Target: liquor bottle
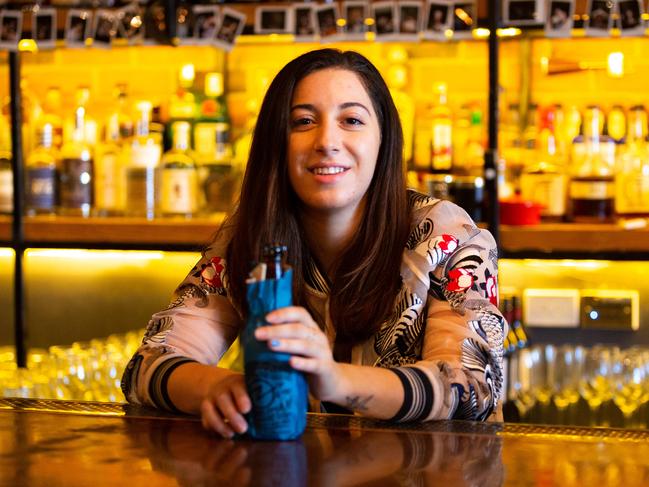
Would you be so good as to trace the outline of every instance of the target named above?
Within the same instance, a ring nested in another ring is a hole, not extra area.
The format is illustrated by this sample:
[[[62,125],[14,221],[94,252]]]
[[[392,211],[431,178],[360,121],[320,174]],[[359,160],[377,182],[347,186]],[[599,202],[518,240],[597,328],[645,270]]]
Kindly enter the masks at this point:
[[[506,115],[502,123],[502,128],[499,132],[501,152],[505,166],[502,173],[503,183],[499,190],[499,194],[504,198],[510,197],[520,191],[520,178],[524,165],[524,158],[522,148],[522,140],[520,112],[520,105],[517,103],[510,103],[507,107]]]
[[[267,270],[265,279],[255,281],[247,284],[247,301],[248,315],[241,337],[244,353],[244,366],[246,387],[250,396],[252,407],[246,418],[248,422],[248,432],[253,438],[283,440],[295,439],[303,433],[306,423],[308,388],[304,374],[292,368],[289,363],[290,354],[286,353],[276,352],[268,348],[267,342],[257,340],[254,335],[256,328],[267,325],[264,315],[275,309],[292,305],[292,270],[283,265],[287,248],[279,243],[264,246],[262,258]]]
[[[453,147],[452,151],[453,159],[452,165],[454,174],[459,175],[468,175],[470,171],[469,166],[469,158],[467,152],[469,144],[471,129],[471,108],[469,104],[463,104],[457,112],[454,122],[453,129]]]
[[[433,107],[432,113],[431,136],[431,170],[435,173],[450,173],[452,169],[452,114],[447,101],[447,85],[444,83],[437,83],[434,88],[436,102]]]
[[[196,164],[189,150],[190,126],[189,122],[177,122],[174,132],[173,148],[163,155],[161,163],[161,191],[160,208],[163,216],[183,216],[190,217],[196,214],[198,209],[198,177]]]
[[[57,167],[58,157],[57,150],[53,147],[54,133],[54,125],[46,121],[37,132],[37,146],[27,157],[25,166],[25,205],[27,214],[51,214],[56,212],[57,202],[57,189],[58,171]]]
[[[53,130],[52,139],[52,147],[59,152],[63,145],[63,123],[61,115],[62,113],[62,100],[61,91],[58,86],[50,86],[47,90],[43,103],[41,117],[36,121],[37,131],[46,124],[50,124]],[[35,138],[38,140],[38,136]]]
[[[389,67],[386,79],[389,88],[400,118],[403,134],[403,157],[405,168],[410,164],[413,156],[413,144],[415,113],[415,105],[413,99],[405,90],[408,84],[407,69],[403,64],[394,64]]]
[[[612,220],[614,215],[615,175],[614,169],[615,159],[615,145],[610,138],[602,136],[603,120],[601,109],[595,105],[588,106],[584,117],[583,128],[583,141],[573,144],[572,176],[569,188],[571,219],[577,222],[607,222]]]
[[[637,105],[630,108],[628,130],[626,141],[626,148],[619,159],[619,169],[616,176],[616,184],[615,207],[618,214],[624,216],[649,216],[649,145],[647,141],[647,113],[643,105]]]
[[[88,96],[88,89],[82,88],[77,91],[77,105],[74,112],[72,132],[68,140],[64,143],[61,153],[61,167],[59,173],[59,189],[60,193],[59,212],[64,215],[82,216],[86,217],[90,215],[94,202],[94,161],[91,147],[86,143],[86,119]]]
[[[128,103],[128,98],[127,85],[124,83],[118,83],[115,88],[116,107],[112,114],[109,117],[109,124],[117,124],[118,134],[118,142],[126,140],[133,136],[134,132],[134,123]]]
[[[95,161],[95,204],[98,215],[103,216],[113,216],[123,213],[123,201],[122,197],[124,173],[123,175],[121,148],[119,144],[120,138],[120,131],[119,116],[110,116],[106,124],[104,141],[97,145]]]
[[[466,159],[465,163],[468,170],[469,174],[478,177],[483,176],[484,172],[484,164],[485,136],[481,110],[474,106],[470,112],[470,121],[468,135],[467,145],[465,149]]]
[[[230,122],[225,99],[223,95],[224,91],[223,77],[221,73],[213,72],[205,74],[204,87],[204,96],[198,109],[199,115],[194,124],[193,130],[194,152],[199,163],[218,163],[231,160],[232,150],[230,142]]]
[[[611,139],[617,144],[623,143],[627,132],[626,121],[626,115],[622,105],[617,104],[612,106],[612,107],[608,114],[606,121],[606,132]]]
[[[149,129],[152,109],[152,104],[147,101],[140,101],[136,106],[135,134],[130,143],[124,146],[124,158],[126,166],[126,207],[125,211],[127,215],[152,219],[156,217],[157,197],[158,193],[156,171],[160,162],[162,150],[161,145],[162,141],[159,134],[152,134]]]
[[[195,78],[195,67],[191,64],[187,64],[182,67],[178,75],[178,87],[175,93],[171,96],[169,104],[169,119],[165,131],[164,149],[169,150],[173,146],[173,142],[175,126],[177,122],[189,122],[192,126],[196,117],[196,97],[192,90]],[[190,140],[190,147],[192,145]]]
[[[13,209],[13,177],[12,162],[11,145],[10,126],[4,114],[0,113],[0,214],[11,214]]]
[[[566,213],[568,179],[564,155],[559,153],[555,131],[556,109],[551,106],[542,112],[540,130],[537,140],[538,149],[534,158],[529,162],[520,178],[521,196],[525,199],[534,201],[542,205],[541,214],[542,218],[547,221],[562,221]]]

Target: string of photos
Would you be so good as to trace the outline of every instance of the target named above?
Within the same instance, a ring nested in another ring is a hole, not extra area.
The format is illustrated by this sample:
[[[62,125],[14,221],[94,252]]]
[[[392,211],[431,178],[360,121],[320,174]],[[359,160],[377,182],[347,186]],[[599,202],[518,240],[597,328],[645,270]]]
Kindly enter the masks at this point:
[[[255,6],[250,28],[246,26],[247,16],[233,7],[182,2],[176,9],[174,43],[190,45],[209,45],[231,50],[241,32],[259,34],[292,34],[294,41],[329,42],[351,40],[403,41],[464,39],[471,38],[478,25],[476,0],[369,1],[365,0],[353,0],[334,3],[307,2]],[[31,10],[3,9],[0,13],[0,49],[16,50],[22,38],[32,38],[40,49],[54,49],[58,40],[63,40],[66,47],[110,47],[116,39],[131,45],[170,44],[170,34],[166,24],[165,5],[161,2],[135,2],[119,8],[71,8],[65,10],[65,26],[57,31],[57,8],[34,6]],[[575,24],[575,0],[503,0],[502,26],[544,26],[547,37],[569,37]],[[589,0],[583,26],[587,36],[608,36],[616,27],[622,35],[640,36],[647,34],[643,0]],[[22,33],[24,24],[31,25],[31,31]]]

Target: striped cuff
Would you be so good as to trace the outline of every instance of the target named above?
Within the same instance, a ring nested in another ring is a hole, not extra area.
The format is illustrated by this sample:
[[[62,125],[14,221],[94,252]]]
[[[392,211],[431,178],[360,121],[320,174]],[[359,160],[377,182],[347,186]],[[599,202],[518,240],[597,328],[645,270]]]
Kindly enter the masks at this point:
[[[402,406],[396,414],[391,420],[396,422],[419,421],[426,419],[429,415],[432,409],[433,403],[433,388],[430,380],[423,371],[415,367],[401,367],[397,368],[386,369],[395,373],[400,379],[404,389],[404,400]]]
[[[150,399],[157,408],[175,413],[182,413],[172,402],[168,394],[167,385],[171,373],[179,366],[186,363],[195,362],[195,360],[185,357],[178,357],[167,360],[159,365],[153,373],[149,383],[149,395]]]

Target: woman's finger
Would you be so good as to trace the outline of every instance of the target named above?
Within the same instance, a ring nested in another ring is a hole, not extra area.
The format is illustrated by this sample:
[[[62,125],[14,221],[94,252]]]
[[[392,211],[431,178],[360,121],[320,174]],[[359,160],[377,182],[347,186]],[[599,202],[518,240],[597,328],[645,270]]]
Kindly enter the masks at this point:
[[[269,340],[277,338],[301,338],[307,340],[320,340],[325,336],[319,329],[306,326],[300,322],[288,323],[260,327],[255,330],[255,337],[259,340]]]
[[[220,394],[215,401],[216,405],[224,419],[235,432],[240,433],[244,433],[247,429],[247,422],[240,413],[236,405],[235,400],[230,391]]]
[[[320,371],[322,364],[320,360],[312,358],[294,356],[290,358],[289,362],[292,368],[306,373],[316,374]]]
[[[212,430],[216,432],[224,438],[231,438],[234,436],[234,432],[225,422],[217,412],[214,405],[206,398],[201,404],[201,414],[203,425],[206,429]]]
[[[283,338],[285,339],[273,339],[268,342],[270,348],[275,351],[301,355],[307,357],[321,359],[327,357],[328,348],[318,341],[313,340],[297,339]]]
[[[244,414],[250,412],[252,406],[250,398],[244,382],[243,380],[232,385],[231,392],[234,398],[238,411]]]
[[[286,307],[277,309],[267,314],[265,318],[267,322],[275,324],[290,322],[301,322],[308,326],[317,328],[317,325],[309,313],[305,308],[297,306]]]

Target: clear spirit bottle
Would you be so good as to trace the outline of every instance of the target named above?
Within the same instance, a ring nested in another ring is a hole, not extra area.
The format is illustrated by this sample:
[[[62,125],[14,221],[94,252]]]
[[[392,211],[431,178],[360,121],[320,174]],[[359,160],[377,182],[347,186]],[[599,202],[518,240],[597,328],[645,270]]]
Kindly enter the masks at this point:
[[[616,196],[615,200],[616,212],[622,216],[649,216],[649,145],[647,141],[647,113],[642,105],[632,106],[629,115],[628,131],[626,139],[626,148],[619,159],[618,171],[616,177]]]
[[[190,152],[189,143],[191,125],[187,122],[177,122],[174,132],[173,148],[163,155],[161,163],[161,193],[160,208],[163,216],[179,216],[192,217],[198,212],[198,177],[196,164]]]
[[[51,214],[56,212],[57,206],[58,153],[54,147],[55,128],[52,123],[46,121],[37,132],[37,146],[27,157],[25,165],[25,205],[27,214]]]

